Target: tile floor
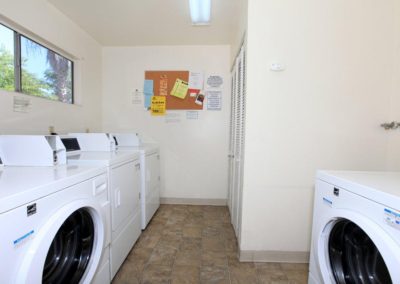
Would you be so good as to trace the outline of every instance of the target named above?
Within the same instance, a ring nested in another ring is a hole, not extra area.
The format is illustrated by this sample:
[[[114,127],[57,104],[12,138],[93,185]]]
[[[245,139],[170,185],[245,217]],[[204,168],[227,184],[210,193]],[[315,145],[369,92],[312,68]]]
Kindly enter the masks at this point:
[[[112,284],[128,283],[233,283],[307,283],[308,265],[304,264],[292,264],[239,262],[237,258],[237,245],[235,235],[230,222],[228,207],[210,206],[162,205],[147,228],[142,234],[114,279]]]

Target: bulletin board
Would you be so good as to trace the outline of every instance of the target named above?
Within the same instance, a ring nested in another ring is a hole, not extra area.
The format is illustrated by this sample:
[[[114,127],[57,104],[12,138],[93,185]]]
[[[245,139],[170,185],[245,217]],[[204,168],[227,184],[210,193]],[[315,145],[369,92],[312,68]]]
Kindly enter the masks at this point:
[[[184,99],[178,98],[170,95],[172,89],[177,79],[180,79],[184,81],[188,82],[189,78],[189,71],[145,71],[145,80],[153,80],[154,95],[156,96],[160,95],[160,84],[161,80],[165,81],[167,82],[166,93],[166,110],[202,110],[204,105],[199,105],[195,103],[196,97],[191,97],[189,93],[189,89]],[[164,93],[161,91],[161,95]]]

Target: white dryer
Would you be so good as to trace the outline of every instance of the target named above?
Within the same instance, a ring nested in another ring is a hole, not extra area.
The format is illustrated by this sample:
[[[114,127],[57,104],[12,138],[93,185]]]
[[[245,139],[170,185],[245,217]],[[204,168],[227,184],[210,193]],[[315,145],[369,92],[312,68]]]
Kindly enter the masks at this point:
[[[0,167],[0,224],[1,228],[0,241],[0,283],[104,283],[110,281],[109,264],[109,254],[104,249],[110,241],[109,229],[110,223],[110,206],[108,198],[107,177],[105,167],[63,166],[53,167]]]
[[[71,165],[91,165],[106,166],[108,174],[110,192],[111,208],[111,226],[112,230],[111,237],[110,257],[111,265],[111,278],[113,278],[129,253],[129,252],[141,234],[141,219],[140,196],[140,159],[139,152],[129,151],[131,152],[106,152],[77,151],[69,153],[67,163]]]
[[[309,284],[332,283],[380,283],[385,284],[400,283],[400,173],[386,172],[347,172],[321,171],[317,173],[314,207],[309,279]]]
[[[141,209],[142,213],[141,226],[142,230],[144,230],[160,206],[160,188],[161,184],[160,173],[160,159],[159,146],[156,144],[143,144],[140,146],[135,147],[121,146],[117,146],[117,152],[123,152],[138,151],[140,152],[141,170]]]
[[[160,156],[159,145],[156,143],[143,143],[141,136],[137,133],[113,133],[109,136],[113,136],[117,151],[123,152],[128,151],[139,151],[141,156],[141,197],[142,219],[142,229],[144,230],[160,206],[160,192],[161,188],[160,167]],[[151,138],[150,141],[154,141]]]

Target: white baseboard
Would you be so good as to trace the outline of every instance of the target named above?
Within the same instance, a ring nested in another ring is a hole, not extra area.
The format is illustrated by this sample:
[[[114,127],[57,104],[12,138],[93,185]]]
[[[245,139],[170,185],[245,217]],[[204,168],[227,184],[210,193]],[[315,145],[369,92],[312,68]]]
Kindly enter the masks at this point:
[[[161,204],[169,204],[190,205],[202,205],[221,206],[226,206],[227,204],[227,200],[225,199],[206,199],[186,198],[161,198],[160,200]]]
[[[309,252],[295,251],[245,251],[241,250],[239,259],[243,262],[271,262],[292,263],[309,263]]]

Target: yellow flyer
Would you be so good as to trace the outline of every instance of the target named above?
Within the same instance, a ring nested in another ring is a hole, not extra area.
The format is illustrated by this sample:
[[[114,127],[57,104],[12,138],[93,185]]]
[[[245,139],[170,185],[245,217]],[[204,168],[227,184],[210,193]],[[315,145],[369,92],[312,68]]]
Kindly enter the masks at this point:
[[[188,90],[188,84],[187,82],[180,79],[177,79],[173,88],[170,94],[170,95],[183,99],[186,97]]]
[[[156,116],[161,116],[165,115],[166,111],[166,97],[164,96],[153,96],[151,102],[151,115]]]

